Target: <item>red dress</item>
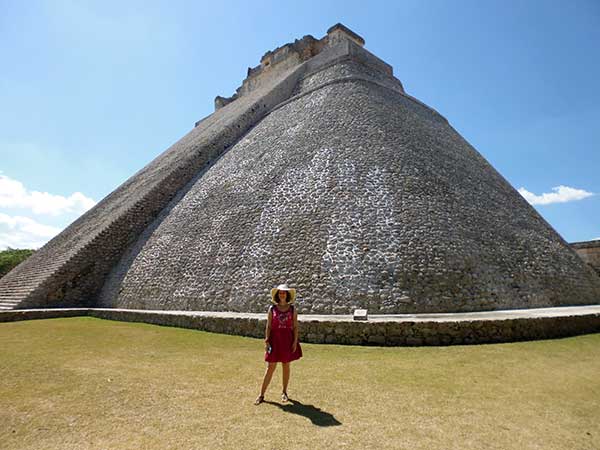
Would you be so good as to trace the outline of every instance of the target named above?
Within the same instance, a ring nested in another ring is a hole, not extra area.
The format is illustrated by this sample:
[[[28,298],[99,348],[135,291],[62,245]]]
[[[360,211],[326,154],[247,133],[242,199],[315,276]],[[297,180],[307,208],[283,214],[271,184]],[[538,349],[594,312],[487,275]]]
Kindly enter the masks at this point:
[[[271,331],[269,341],[271,348],[271,353],[265,352],[265,361],[270,362],[288,362],[296,360],[303,356],[299,341],[296,347],[296,351],[292,353],[292,348],[294,339],[293,322],[294,307],[290,305],[290,308],[284,312],[280,311],[274,304],[271,308],[272,314]]]

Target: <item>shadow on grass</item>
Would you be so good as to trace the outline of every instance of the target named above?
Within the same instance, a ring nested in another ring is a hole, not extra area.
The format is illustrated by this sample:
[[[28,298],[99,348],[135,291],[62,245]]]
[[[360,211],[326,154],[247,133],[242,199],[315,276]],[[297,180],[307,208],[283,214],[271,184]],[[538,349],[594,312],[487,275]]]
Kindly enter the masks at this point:
[[[297,400],[289,399],[289,404],[283,404],[265,400],[264,403],[270,404],[278,407],[286,412],[303,416],[311,420],[314,425],[326,427],[329,426],[336,426],[341,424],[332,414],[321,410],[313,405],[304,404]]]

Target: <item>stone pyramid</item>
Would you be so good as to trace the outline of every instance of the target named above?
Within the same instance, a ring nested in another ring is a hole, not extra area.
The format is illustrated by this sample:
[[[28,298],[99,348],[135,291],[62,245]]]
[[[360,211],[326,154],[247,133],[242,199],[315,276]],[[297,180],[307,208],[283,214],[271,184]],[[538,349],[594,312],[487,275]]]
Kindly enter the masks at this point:
[[[600,279],[539,214],[515,190],[439,113],[406,93],[389,65],[364,49],[364,39],[338,23],[320,40],[308,36],[266,53],[231,98],[216,97],[215,112],[197,123],[193,130],[133,176],[0,281],[0,308],[85,306],[148,309],[265,312],[270,287],[285,281],[297,288],[301,313],[349,313],[360,306],[374,313],[454,312],[592,304],[600,303]]]

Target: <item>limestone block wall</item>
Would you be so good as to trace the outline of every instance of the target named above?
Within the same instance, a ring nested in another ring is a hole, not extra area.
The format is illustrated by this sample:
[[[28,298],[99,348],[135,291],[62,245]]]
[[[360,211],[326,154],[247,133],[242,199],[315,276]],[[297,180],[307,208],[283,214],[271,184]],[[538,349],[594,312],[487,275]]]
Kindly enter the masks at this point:
[[[546,316],[531,318],[441,321],[412,321],[406,320],[392,321],[358,322],[350,320],[316,320],[299,316],[299,340],[304,343],[387,346],[412,346],[481,344],[557,338],[600,332],[600,313],[590,312],[586,314],[570,314],[566,312],[564,316]],[[143,311],[112,309],[83,308],[77,309],[16,310],[0,312],[0,323],[24,320],[64,317],[90,316],[104,319],[146,323],[202,330],[212,332],[260,338],[264,337],[265,321],[264,314],[259,317],[210,315],[206,313],[172,314],[166,311]]]
[[[588,241],[572,243],[570,244],[571,246],[583,260],[585,262],[590,266],[600,275],[600,240],[596,240],[592,241]]]

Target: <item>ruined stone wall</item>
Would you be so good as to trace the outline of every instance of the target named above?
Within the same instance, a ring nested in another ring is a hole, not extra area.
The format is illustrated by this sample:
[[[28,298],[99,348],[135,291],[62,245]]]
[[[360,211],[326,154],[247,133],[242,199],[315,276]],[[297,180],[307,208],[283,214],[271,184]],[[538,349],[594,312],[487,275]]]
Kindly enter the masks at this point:
[[[600,275],[600,240],[596,240],[594,241],[590,241],[571,243],[571,246],[583,260],[585,262],[590,266]]]
[[[328,29],[326,36],[319,40],[309,35],[305,36],[301,39],[284,45],[264,54],[259,65],[253,68],[248,68],[248,76],[243,80],[242,84],[231,97],[216,96],[215,101],[215,111],[258,88],[271,84],[274,78],[278,76],[284,71],[301,64],[307,62],[305,70],[309,71],[322,67],[325,61],[333,64],[336,56],[351,57],[368,65],[372,65],[381,70],[389,76],[393,76],[392,67],[368,52],[362,49],[365,42],[361,37],[344,26],[338,23]]]

